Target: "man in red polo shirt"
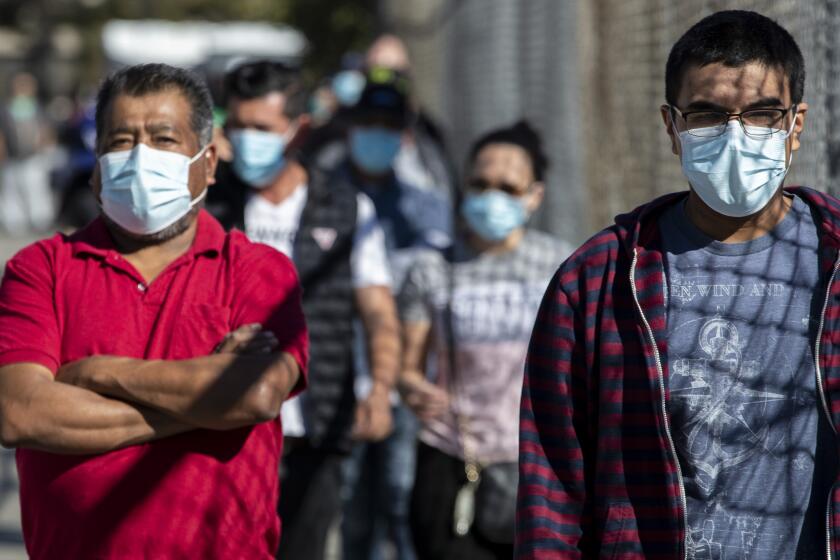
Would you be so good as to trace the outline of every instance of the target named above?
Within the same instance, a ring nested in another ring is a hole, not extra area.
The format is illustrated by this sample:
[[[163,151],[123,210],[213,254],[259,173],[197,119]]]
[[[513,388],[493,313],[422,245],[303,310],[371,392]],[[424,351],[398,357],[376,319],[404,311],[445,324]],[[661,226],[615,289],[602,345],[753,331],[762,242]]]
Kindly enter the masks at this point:
[[[92,181],[103,215],[73,236],[58,235],[25,248],[8,263],[0,291],[0,439],[3,445],[17,448],[23,527],[27,550],[33,559],[106,559],[165,558],[272,559],[279,537],[277,472],[283,439],[278,413],[285,397],[303,388],[308,343],[295,270],[287,258],[268,246],[250,243],[241,233],[227,233],[200,207],[217,165],[208,88],[188,72],[163,65],[144,65],[123,69],[107,79],[100,90],[96,114],[99,162]]]

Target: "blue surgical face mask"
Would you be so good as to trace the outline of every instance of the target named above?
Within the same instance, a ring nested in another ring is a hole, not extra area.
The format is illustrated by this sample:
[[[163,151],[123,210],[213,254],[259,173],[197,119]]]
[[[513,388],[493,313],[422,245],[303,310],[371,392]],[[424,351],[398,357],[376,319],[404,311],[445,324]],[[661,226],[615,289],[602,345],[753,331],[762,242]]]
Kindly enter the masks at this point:
[[[175,152],[153,149],[142,143],[130,150],[107,153],[99,158],[102,186],[100,197],[102,210],[108,218],[128,232],[139,235],[148,235],[160,232],[184,217],[206,194],[206,189],[193,201],[189,187],[189,167],[205,153],[206,145],[192,158]]]
[[[351,107],[356,104],[360,97],[366,82],[364,75],[360,72],[355,70],[344,70],[336,74],[333,78],[331,84],[332,90],[341,106],[347,107]]]
[[[524,203],[521,199],[500,191],[491,190],[480,194],[468,194],[464,199],[461,206],[461,214],[472,231],[487,241],[496,242],[503,241],[515,230],[523,226],[528,216]]]
[[[401,146],[401,132],[393,129],[382,127],[357,127],[351,129],[349,135],[349,144],[350,156],[359,169],[371,175],[381,175],[390,170]]]
[[[250,129],[235,129],[228,134],[234,153],[232,167],[237,176],[253,188],[261,189],[267,187],[285,165],[284,153],[287,143],[287,136],[274,133]]]
[[[786,159],[786,143],[795,123],[795,118],[790,130],[777,132],[766,138],[749,137],[737,120],[730,121],[724,133],[715,137],[699,137],[684,131],[678,134],[681,145],[681,161],[683,172],[695,193],[715,212],[730,217],[747,217],[763,209],[780,187],[789,168],[793,153]],[[758,127],[747,127],[758,135],[766,133],[766,129]]]

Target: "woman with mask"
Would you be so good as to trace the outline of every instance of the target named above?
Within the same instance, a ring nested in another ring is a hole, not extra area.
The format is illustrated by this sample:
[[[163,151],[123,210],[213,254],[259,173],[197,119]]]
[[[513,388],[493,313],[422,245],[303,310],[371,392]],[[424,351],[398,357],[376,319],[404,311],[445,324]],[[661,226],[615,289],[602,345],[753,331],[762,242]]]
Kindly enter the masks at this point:
[[[420,257],[410,269],[399,298],[404,327],[405,345],[401,389],[406,402],[423,423],[419,436],[417,474],[411,509],[412,531],[419,558],[506,559],[512,557],[513,511],[515,507],[518,416],[523,367],[528,341],[541,296],[553,272],[569,252],[566,244],[526,226],[529,217],[539,207],[544,195],[543,179],[547,163],[538,135],[527,123],[523,122],[481,136],[470,151],[468,176],[458,208],[461,229],[449,254],[429,253]]]

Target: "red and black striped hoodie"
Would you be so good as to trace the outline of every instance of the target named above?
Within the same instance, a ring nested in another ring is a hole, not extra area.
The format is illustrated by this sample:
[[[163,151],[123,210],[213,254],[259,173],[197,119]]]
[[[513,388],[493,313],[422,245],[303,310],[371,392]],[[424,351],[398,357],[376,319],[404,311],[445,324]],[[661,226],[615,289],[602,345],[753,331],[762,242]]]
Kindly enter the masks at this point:
[[[520,478],[517,510],[516,559],[595,559],[648,560],[685,558],[685,499],[680,468],[677,460],[667,414],[669,366],[667,362],[666,315],[666,279],[658,219],[666,208],[688,195],[684,192],[666,195],[616,218],[615,224],[592,237],[560,266],[547,290],[536,321],[528,354],[520,417]],[[806,187],[785,189],[810,205],[819,231],[822,313],[814,347],[821,411],[829,417],[836,433],[840,426],[840,278],[835,278],[840,264],[840,200]],[[826,536],[831,558],[840,553],[840,484],[835,484],[826,500]]]

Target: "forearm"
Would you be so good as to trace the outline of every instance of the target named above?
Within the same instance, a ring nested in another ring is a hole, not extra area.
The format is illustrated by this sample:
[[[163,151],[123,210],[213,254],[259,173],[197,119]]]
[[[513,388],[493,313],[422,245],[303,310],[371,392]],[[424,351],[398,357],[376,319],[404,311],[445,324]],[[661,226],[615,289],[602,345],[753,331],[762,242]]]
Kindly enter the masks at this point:
[[[427,362],[431,324],[425,321],[421,322],[407,322],[403,323],[402,336],[402,360],[400,368],[398,383],[403,386],[426,378],[425,373],[427,366]]]
[[[85,369],[75,382],[98,393],[150,407],[194,426],[213,429],[229,429],[258,423],[276,418],[282,403],[297,381],[299,373],[295,360],[287,354],[248,355],[219,354],[187,360],[173,361],[106,357],[87,361],[81,367]]]
[[[383,312],[366,318],[365,323],[367,334],[369,362],[371,366],[371,376],[375,384],[385,389],[390,389],[394,387],[399,377],[401,345],[398,322],[395,317],[391,317]]]
[[[4,398],[2,402],[2,442],[4,446],[35,449],[62,454],[92,454],[101,453],[189,431],[192,427],[156,411],[99,395],[81,388],[45,380],[30,388],[24,398]]]
[[[397,380],[397,387],[401,394],[403,394],[418,384],[426,381],[426,377],[421,371],[414,369],[402,369]]]

